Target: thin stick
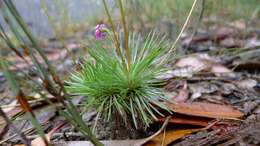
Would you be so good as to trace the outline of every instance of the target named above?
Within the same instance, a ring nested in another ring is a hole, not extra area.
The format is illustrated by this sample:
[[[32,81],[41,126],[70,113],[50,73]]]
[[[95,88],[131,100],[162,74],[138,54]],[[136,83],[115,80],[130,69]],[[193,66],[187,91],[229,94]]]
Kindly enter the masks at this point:
[[[186,47],[185,48],[186,51],[188,49],[190,45],[193,40],[194,37],[197,33],[199,26],[204,14],[205,0],[202,0],[201,9],[197,23],[195,26],[195,27],[192,34],[190,38],[191,38]]]
[[[165,129],[168,124],[171,117],[172,116],[168,116],[160,129],[155,133],[151,136],[138,143],[137,143],[133,146],[139,146],[143,145],[158,135]]]
[[[197,0],[194,0],[192,6],[188,15],[186,19],[184,24],[183,25],[181,30],[177,37],[172,46],[168,52],[168,53],[165,54],[169,56],[166,56],[165,59],[169,57],[173,50],[174,52],[176,45],[178,42],[181,36],[186,28],[191,16],[191,14],[192,14],[194,9],[197,2]]]

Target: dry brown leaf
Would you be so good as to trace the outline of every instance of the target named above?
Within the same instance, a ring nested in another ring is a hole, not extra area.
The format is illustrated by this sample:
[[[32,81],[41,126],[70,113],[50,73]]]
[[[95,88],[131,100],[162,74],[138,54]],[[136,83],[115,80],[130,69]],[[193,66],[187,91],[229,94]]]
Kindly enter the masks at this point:
[[[234,109],[233,107],[225,105],[214,104],[208,103],[195,102],[191,103],[175,103],[177,104],[168,103],[168,106],[172,111],[183,114],[188,115],[196,116],[213,118],[228,119],[240,118],[244,115],[243,113],[239,111]]]
[[[143,146],[165,146],[185,136],[194,132],[200,131],[202,129],[183,129],[179,130],[173,129],[171,130],[165,132],[167,133],[162,133],[154,138],[150,141]]]
[[[210,118],[200,117],[192,116],[184,115],[175,113],[174,115],[173,113],[173,115],[169,121],[169,123],[177,124],[186,125],[204,126],[206,126],[213,120]],[[161,118],[160,117],[159,122],[164,122],[165,120],[165,118]]]
[[[34,117],[34,114],[31,106],[30,105],[23,92],[20,90],[17,95],[16,98],[21,107],[25,112],[30,112]]]

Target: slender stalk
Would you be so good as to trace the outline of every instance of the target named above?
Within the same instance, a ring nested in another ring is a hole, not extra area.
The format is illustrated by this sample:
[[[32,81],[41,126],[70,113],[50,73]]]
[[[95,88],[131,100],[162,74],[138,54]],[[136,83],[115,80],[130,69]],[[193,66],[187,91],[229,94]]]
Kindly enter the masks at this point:
[[[103,0],[103,3],[106,14],[107,14],[109,23],[110,23],[113,35],[113,38],[116,49],[117,55],[119,55],[120,59],[121,58],[123,66],[127,67],[126,62],[122,53],[121,48],[120,50],[120,45],[117,33],[116,32],[115,27],[114,25],[110,14],[108,8],[106,1],[107,0]]]
[[[57,82],[57,77],[56,72],[54,68],[50,63],[48,60],[47,56],[44,53],[38,44],[32,33],[30,32],[26,24],[15,7],[12,1],[8,0],[3,0],[5,4],[8,8],[12,15],[13,15],[17,22],[23,30],[24,32],[27,36],[36,50],[40,55],[41,56],[48,67],[48,69],[49,69],[52,76],[55,82]]]
[[[196,35],[200,24],[204,14],[205,0],[202,0],[201,3],[201,10],[199,15],[198,20],[194,28],[193,33],[192,32],[190,39],[191,37],[191,39],[185,48],[186,51],[188,49],[190,45],[193,40],[194,36]]]
[[[22,54],[15,48],[14,43],[13,45],[11,41],[5,32],[2,25],[0,23],[0,38],[4,40],[4,41],[11,50],[15,52],[15,54],[21,58],[21,59],[25,60]]]
[[[4,74],[6,78],[11,89],[11,90],[16,97],[17,100],[20,104],[22,108],[27,114],[32,115],[29,118],[29,119],[37,130],[37,131],[44,141],[46,145],[47,146],[48,146],[48,142],[44,134],[44,131],[38,122],[33,113],[32,109],[29,104],[22,91],[20,88],[19,84],[17,83],[13,74],[8,69],[8,68],[7,64],[5,60],[2,60],[0,63],[1,66],[4,72]]]
[[[30,56],[39,73],[39,75],[43,81],[43,87],[53,96],[57,98],[60,103],[68,110],[66,113],[69,117],[73,117],[68,120],[70,122],[76,126],[81,132],[85,134],[85,136],[89,138],[92,143],[97,146],[101,146],[104,144],[101,144],[95,136],[91,132],[90,128],[86,125],[82,119],[80,114],[76,108],[71,101],[69,97],[64,89],[62,82],[57,82],[58,78],[54,69],[51,65],[46,56],[39,46],[37,42],[32,35],[30,31],[25,23],[23,19],[19,14],[14,5],[10,1],[4,0],[4,3],[7,7],[10,12],[22,29],[26,36],[31,42],[33,46],[36,50],[41,56],[50,70],[50,72],[44,68],[42,64],[40,64],[35,56],[32,48],[29,48],[29,50]],[[20,103],[24,105],[23,107],[27,108],[27,111],[31,111],[32,112],[28,112],[28,116],[33,124],[37,131],[45,141],[46,145],[48,145],[48,143],[45,137],[44,138],[44,133],[40,125],[33,115],[32,110],[29,110],[29,104],[24,104],[26,103],[26,99],[22,98],[24,96],[18,96],[21,102]],[[16,93],[19,93],[20,89],[18,85],[15,81],[13,77],[12,79],[11,73],[8,72],[8,68],[6,67],[5,66],[7,77],[11,78],[10,79],[10,85],[13,85],[14,90],[11,91],[15,92],[15,95],[19,95]],[[7,35],[4,34],[4,31],[0,32],[0,37],[7,42],[9,42],[12,44],[10,46],[15,49],[15,47],[10,40],[6,40],[8,39]],[[19,37],[16,32],[13,32],[18,39],[18,41],[22,42],[24,40],[20,40]],[[60,87],[59,92],[55,85],[56,82]],[[54,83],[52,81],[49,77],[49,73],[53,77]],[[57,107],[58,111],[63,111],[63,109]],[[64,98],[68,100],[68,102],[65,102]],[[1,26],[1,30],[3,30],[2,28]],[[0,62],[3,63],[5,62]],[[63,93],[64,95],[61,94]]]
[[[184,24],[183,25],[181,30],[173,44],[170,49],[167,53],[166,55],[169,55],[165,57],[161,62],[162,62],[166,59],[168,59],[168,58],[172,52],[173,51],[175,50],[176,45],[178,42],[180,38],[187,26],[190,19],[191,15],[193,12],[195,7],[198,0],[194,0],[192,6],[186,19]]]
[[[126,54],[128,66],[128,70],[130,68],[131,62],[131,55],[130,53],[128,41],[129,41],[129,34],[126,23],[125,17],[125,13],[123,8],[122,1],[120,0],[116,0],[118,1],[119,9],[120,7],[121,21],[123,26],[124,32],[124,46]]]

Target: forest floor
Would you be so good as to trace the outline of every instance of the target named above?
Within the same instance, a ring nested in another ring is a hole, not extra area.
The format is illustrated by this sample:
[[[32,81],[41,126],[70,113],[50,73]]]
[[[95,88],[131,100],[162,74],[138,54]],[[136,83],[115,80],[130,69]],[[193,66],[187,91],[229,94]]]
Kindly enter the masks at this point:
[[[217,25],[197,31],[195,35],[191,33],[184,33],[179,44],[176,57],[169,63],[167,72],[158,78],[162,79],[166,82],[164,88],[168,95],[177,102],[177,104],[196,109],[196,105],[198,105],[197,109],[204,111],[198,114],[194,111],[176,110],[167,124],[166,130],[161,131],[157,138],[152,138],[144,145],[158,145],[164,139],[164,145],[185,146],[207,146],[211,145],[226,146],[238,145],[239,146],[255,146],[260,145],[260,40],[260,29],[256,27],[247,26],[245,21],[236,21],[235,23],[219,26]],[[27,95],[31,97],[31,104],[38,119],[47,132],[61,124],[65,124],[65,126],[54,133],[51,138],[53,142],[86,140],[81,134],[69,126],[58,114],[54,107],[49,105],[43,100],[41,100],[40,95],[31,90],[30,86],[32,85],[20,71],[24,72],[33,76],[34,72],[32,68],[27,66],[12,53],[7,53],[9,60],[14,62],[14,67],[10,68],[20,73],[19,76],[24,76],[25,80],[20,81]],[[143,139],[152,135],[157,131],[167,119],[163,118],[145,130],[135,130],[132,128],[125,128],[117,122],[98,122],[95,130],[98,138],[102,140],[125,140],[130,143],[129,139]],[[9,97],[10,93],[6,80],[0,71],[0,104],[10,118],[15,119],[14,123],[17,128],[23,130],[31,141],[39,136],[35,132],[30,123],[22,117],[22,112],[14,98]],[[75,67],[73,64],[72,58],[62,46],[54,38],[42,44],[48,57],[58,70],[60,75],[66,80]],[[0,145],[12,145],[20,142],[16,136],[0,118]],[[67,46],[71,53],[75,55],[80,53],[81,47],[75,39],[69,37]],[[83,118],[86,123],[92,127],[95,123],[95,117],[98,113],[94,110],[83,113]],[[72,99],[74,103],[80,109],[84,110],[82,104],[85,97],[76,97]],[[220,115],[236,114],[239,110],[243,115],[238,118],[227,118]],[[179,135],[173,132],[179,130],[182,134]],[[225,107],[229,108],[225,112]]]

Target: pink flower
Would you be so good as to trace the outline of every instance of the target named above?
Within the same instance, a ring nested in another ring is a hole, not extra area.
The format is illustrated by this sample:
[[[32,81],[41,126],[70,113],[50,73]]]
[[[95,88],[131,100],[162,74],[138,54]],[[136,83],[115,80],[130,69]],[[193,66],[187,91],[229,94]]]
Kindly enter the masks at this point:
[[[105,38],[106,34],[106,28],[105,24],[98,24],[95,28],[95,34],[94,34],[96,39],[99,40],[103,40]]]

